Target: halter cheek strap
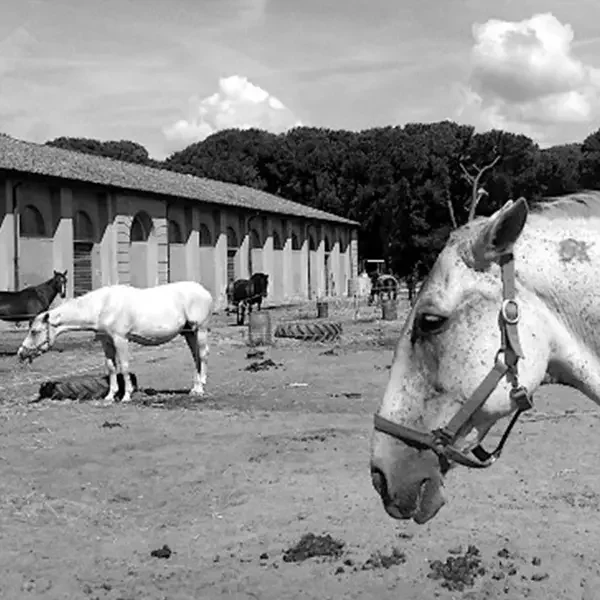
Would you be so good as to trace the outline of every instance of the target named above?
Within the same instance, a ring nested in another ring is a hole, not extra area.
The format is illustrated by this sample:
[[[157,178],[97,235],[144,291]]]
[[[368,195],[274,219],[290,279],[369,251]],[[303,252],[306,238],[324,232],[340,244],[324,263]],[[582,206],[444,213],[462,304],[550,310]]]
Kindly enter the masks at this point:
[[[485,468],[491,466],[500,455],[509,436],[520,415],[533,407],[532,399],[526,388],[520,385],[517,366],[519,359],[524,357],[519,337],[518,324],[520,318],[519,307],[516,301],[516,282],[513,254],[506,254],[500,261],[503,289],[503,297],[499,317],[499,326],[501,334],[501,346],[497,353],[494,366],[464,404],[444,427],[430,432],[423,432],[395,423],[376,414],[374,418],[374,426],[376,430],[387,434],[416,448],[433,450],[438,456],[471,468]],[[470,451],[474,458],[455,447],[455,443],[475,413],[479,410],[494,391],[505,376],[512,386],[508,396],[516,404],[517,409],[496,448],[491,452],[486,451],[480,444]]]

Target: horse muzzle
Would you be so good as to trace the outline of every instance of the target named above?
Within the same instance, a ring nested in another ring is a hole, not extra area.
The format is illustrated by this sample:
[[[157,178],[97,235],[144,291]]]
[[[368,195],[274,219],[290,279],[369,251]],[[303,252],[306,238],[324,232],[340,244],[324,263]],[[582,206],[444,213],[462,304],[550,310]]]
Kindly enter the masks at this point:
[[[32,349],[22,346],[17,350],[17,357],[21,363],[27,361],[30,363],[38,356],[42,353],[39,349]]]

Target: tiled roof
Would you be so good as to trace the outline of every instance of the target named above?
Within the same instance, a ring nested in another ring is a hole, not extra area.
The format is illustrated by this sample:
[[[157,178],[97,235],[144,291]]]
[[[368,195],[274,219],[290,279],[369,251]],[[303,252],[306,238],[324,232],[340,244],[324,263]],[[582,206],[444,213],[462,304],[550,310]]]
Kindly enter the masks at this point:
[[[302,218],[356,225],[356,222],[252,188],[135,164],[98,156],[22,141],[0,134],[0,169],[19,172],[36,174],[90,183],[128,190],[146,192],[259,211],[295,216]]]

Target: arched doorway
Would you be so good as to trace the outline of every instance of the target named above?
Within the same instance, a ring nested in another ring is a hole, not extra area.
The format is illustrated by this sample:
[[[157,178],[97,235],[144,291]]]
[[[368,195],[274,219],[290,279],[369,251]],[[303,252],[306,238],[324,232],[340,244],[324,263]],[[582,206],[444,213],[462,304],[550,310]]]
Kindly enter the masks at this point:
[[[235,231],[232,227],[227,227],[226,234],[227,232],[227,282],[235,281],[236,275],[236,259],[239,248],[239,244],[238,237]]]
[[[44,219],[42,211],[32,204],[26,204],[20,208],[19,220],[18,269],[15,285],[16,290],[33,285],[36,285],[50,278],[52,274],[54,264],[53,257],[53,241],[51,236],[49,216],[47,212],[48,219]]]
[[[34,205],[26,205],[21,211],[19,224],[20,234],[23,237],[31,237],[40,238],[47,237],[46,229],[43,217],[40,211]]]
[[[249,275],[258,272],[264,271],[263,256],[263,246],[260,234],[256,229],[251,229],[249,233]]]
[[[150,267],[153,262],[153,253],[150,247],[150,242],[154,232],[154,229],[151,218],[144,212],[139,212],[134,216],[130,230],[130,284],[135,287],[147,287],[154,284],[150,277]]]
[[[187,280],[185,247],[183,232],[178,222],[170,219],[168,222],[168,282]]]
[[[202,222],[199,227],[199,282],[205,287],[214,295],[216,291],[214,285],[214,276],[215,272],[214,257],[214,248],[213,241],[210,229]]]
[[[295,299],[303,297],[303,287],[304,273],[306,269],[304,266],[301,237],[297,232],[292,232],[291,240],[292,256],[292,293]]]
[[[276,302],[283,302],[285,293],[284,284],[284,248],[282,238],[278,231],[274,230],[272,234],[273,246],[273,273],[272,280],[270,283],[270,287],[272,287],[272,294]]]
[[[79,296],[85,294],[93,289],[92,253],[94,245],[94,230],[91,218],[85,211],[80,210],[75,213],[74,223],[73,256],[73,292],[74,296]]]

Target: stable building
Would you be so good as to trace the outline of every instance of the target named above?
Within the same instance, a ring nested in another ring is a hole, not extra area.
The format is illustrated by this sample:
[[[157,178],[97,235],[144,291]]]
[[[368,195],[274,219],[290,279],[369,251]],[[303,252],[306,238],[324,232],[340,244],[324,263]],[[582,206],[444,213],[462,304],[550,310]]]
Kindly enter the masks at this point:
[[[68,297],[80,295],[98,287],[120,283],[146,287],[179,280],[198,280],[213,293],[218,309],[226,305],[225,290],[228,282],[258,272],[269,273],[269,302],[279,304],[348,294],[349,282],[357,275],[358,255],[356,222],[251,188],[22,141],[0,134],[0,290],[16,290],[51,278],[53,270],[68,270]]]

